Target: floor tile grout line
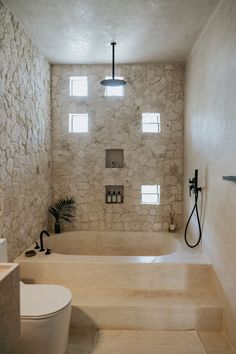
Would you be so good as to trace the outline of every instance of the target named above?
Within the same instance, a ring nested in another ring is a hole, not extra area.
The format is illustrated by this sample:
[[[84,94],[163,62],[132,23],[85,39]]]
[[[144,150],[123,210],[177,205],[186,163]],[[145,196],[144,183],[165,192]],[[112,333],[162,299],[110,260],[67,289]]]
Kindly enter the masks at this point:
[[[206,347],[205,346],[201,339],[200,335],[199,334],[197,329],[196,331],[197,335],[199,339],[206,354],[208,354],[207,351]]]

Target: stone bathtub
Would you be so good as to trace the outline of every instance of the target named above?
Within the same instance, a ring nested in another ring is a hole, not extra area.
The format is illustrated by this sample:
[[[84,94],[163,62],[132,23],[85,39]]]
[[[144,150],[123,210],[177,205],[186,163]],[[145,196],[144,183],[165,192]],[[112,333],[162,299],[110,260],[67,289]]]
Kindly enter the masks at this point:
[[[45,255],[45,252],[37,252],[37,255],[33,257],[26,257],[24,252],[14,260],[20,264],[20,276],[22,280],[28,282],[60,284],[69,287],[72,291],[81,288],[138,288],[145,287],[152,288],[158,281],[158,279],[151,269],[155,268],[157,263],[162,263],[163,258],[170,256],[176,253],[180,246],[176,238],[166,232],[153,233],[145,232],[105,231],[75,231],[58,234],[52,234],[49,238],[44,234],[44,249],[49,248],[53,252],[49,255]],[[33,244],[30,249],[34,248]]]
[[[122,288],[137,289],[142,288],[149,289],[166,287],[171,288],[185,288],[186,272],[189,279],[187,282],[191,283],[191,271],[186,268],[186,264],[195,264],[208,263],[202,255],[190,249],[186,248],[181,244],[182,234],[171,234],[167,232],[136,232],[114,231],[74,231],[58,234],[52,234],[49,238],[44,234],[44,247],[52,250],[51,255],[45,255],[45,252],[39,252],[33,257],[26,257],[24,252],[13,261],[20,264],[20,279],[30,283],[45,283],[60,284],[69,287],[72,291],[76,291],[80,288]],[[183,281],[176,281],[175,273],[182,269]],[[28,249],[34,249],[34,244]]]
[[[70,255],[103,256],[158,256],[171,254],[178,249],[178,241],[169,234],[167,233],[135,232],[113,231],[75,231],[71,232],[67,232],[50,236],[50,237],[44,237],[44,248],[48,248],[58,254]]]

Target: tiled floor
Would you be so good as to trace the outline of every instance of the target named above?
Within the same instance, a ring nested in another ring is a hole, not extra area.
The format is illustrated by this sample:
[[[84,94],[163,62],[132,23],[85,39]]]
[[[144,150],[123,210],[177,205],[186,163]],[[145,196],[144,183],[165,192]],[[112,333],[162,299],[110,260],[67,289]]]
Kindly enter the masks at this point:
[[[71,333],[69,340],[68,350],[66,354],[140,354],[235,354],[235,352],[225,337],[222,333],[214,332],[179,331],[130,331],[108,330],[97,331],[93,330],[83,334],[78,332]]]
[[[236,354],[236,350],[235,352],[232,347],[223,333],[211,332],[198,332],[198,334],[205,348],[207,354]]]

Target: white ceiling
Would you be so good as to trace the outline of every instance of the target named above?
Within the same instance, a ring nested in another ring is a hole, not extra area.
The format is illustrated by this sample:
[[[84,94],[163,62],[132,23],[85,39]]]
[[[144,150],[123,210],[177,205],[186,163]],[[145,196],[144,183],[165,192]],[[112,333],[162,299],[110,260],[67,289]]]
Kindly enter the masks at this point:
[[[116,63],[140,63],[163,62],[184,61],[186,57],[217,4],[220,0],[4,0],[5,4],[21,22],[25,30],[51,63],[62,63],[66,64],[75,63],[111,63],[111,53],[110,42],[115,40],[117,44],[116,49]]]

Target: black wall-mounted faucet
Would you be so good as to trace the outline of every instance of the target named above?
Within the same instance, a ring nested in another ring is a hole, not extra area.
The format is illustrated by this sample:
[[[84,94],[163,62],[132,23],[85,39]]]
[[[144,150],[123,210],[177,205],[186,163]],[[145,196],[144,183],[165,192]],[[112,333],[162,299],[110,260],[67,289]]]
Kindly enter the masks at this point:
[[[193,178],[191,179],[189,179],[189,194],[191,197],[191,192],[193,192],[197,197],[198,192],[201,191],[201,187],[198,187],[198,171],[196,168],[195,173],[195,174]]]
[[[50,235],[47,230],[42,230],[40,234],[40,250],[39,251],[41,252],[46,250],[43,248],[43,235],[46,234],[49,238]]]

